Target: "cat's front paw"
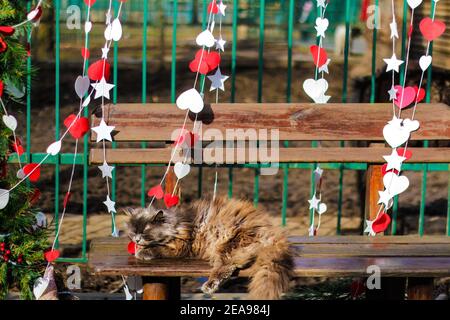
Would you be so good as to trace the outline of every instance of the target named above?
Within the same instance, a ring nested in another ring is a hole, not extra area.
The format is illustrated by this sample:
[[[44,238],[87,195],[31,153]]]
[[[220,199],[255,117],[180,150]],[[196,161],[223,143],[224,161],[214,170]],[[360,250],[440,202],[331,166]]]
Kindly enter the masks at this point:
[[[137,250],[135,257],[139,260],[149,261],[153,259],[154,257],[150,253],[145,251],[146,250],[139,250],[138,252]]]
[[[212,294],[218,290],[220,284],[220,280],[216,279],[209,279],[202,285],[201,289],[203,293],[211,295]]]

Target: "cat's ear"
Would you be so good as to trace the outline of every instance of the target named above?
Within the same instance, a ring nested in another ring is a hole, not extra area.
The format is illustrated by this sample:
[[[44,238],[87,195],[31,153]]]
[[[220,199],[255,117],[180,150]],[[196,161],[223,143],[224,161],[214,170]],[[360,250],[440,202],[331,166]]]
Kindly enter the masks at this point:
[[[136,211],[135,209],[128,207],[126,208],[124,208],[123,211],[128,217],[133,217],[131,216],[135,215]]]
[[[164,215],[164,211],[162,210],[158,210],[153,219],[152,222],[156,223],[160,223],[164,222],[165,218]]]

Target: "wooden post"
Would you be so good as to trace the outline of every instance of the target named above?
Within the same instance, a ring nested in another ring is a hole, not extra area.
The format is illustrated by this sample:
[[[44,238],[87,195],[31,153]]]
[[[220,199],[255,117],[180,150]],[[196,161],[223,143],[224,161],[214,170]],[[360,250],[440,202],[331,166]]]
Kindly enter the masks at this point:
[[[408,300],[432,300],[433,296],[434,282],[434,278],[408,278],[408,287],[407,291],[408,295]]]
[[[180,277],[143,277],[143,300],[180,300]]]

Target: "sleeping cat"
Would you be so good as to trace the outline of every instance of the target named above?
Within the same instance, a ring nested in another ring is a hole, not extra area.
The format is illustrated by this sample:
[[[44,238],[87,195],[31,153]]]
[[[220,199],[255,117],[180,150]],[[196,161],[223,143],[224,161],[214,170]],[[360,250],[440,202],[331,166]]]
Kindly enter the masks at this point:
[[[152,207],[125,210],[130,217],[128,225],[130,238],[137,244],[136,257],[142,260],[150,260],[156,258],[179,257],[190,257],[208,260],[212,268],[209,278],[202,286],[202,292],[209,294],[214,293],[225,280],[231,277],[236,270],[249,268],[251,279],[249,287],[249,298],[254,299],[278,299],[288,290],[293,264],[292,254],[289,248],[288,242],[282,230],[271,223],[268,214],[262,210],[256,208],[249,202],[223,198],[217,198],[212,201],[197,201],[187,212],[179,212],[175,210],[156,210]]]

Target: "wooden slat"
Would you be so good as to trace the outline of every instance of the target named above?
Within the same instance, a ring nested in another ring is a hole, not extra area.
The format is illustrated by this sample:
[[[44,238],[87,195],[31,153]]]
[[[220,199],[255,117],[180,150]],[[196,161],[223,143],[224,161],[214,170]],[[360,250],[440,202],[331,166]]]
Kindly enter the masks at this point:
[[[352,236],[354,237],[317,237],[312,238],[296,237],[289,239],[294,242],[292,246],[298,256],[295,260],[295,272],[297,276],[364,276],[368,266],[376,264],[380,267],[383,276],[450,276],[450,242],[449,237],[385,237],[373,238]],[[127,238],[113,239],[96,239],[92,244],[89,256],[89,266],[92,272],[103,275],[117,275],[172,276],[203,276],[208,274],[210,267],[206,262],[194,259],[159,259],[148,262],[139,261],[127,253],[126,246],[128,242]],[[241,276],[248,276],[248,271],[242,269]],[[336,238],[340,240],[335,242]]]
[[[203,112],[199,114],[198,119],[203,122],[203,133],[206,129],[213,128],[219,130],[225,136],[226,129],[278,129],[280,134],[280,140],[333,140],[360,140],[383,141],[382,129],[392,116],[392,104],[331,104],[319,105],[303,103],[283,104],[264,104],[214,104],[210,106],[206,106]],[[117,126],[114,136],[114,141],[172,141],[177,137],[172,133],[180,128],[185,118],[185,111],[179,110],[174,104],[119,104],[114,106],[109,106],[106,111],[109,125]],[[411,140],[450,140],[450,108],[443,104],[422,104],[417,108],[416,117],[421,123],[421,129],[411,135]],[[93,126],[98,125],[100,119],[94,115],[92,119]],[[408,116],[410,112],[404,111],[404,117]],[[91,136],[95,140],[95,133]]]
[[[322,163],[333,162],[345,163],[349,162],[358,163],[381,163],[385,160],[381,156],[390,154],[393,149],[383,148],[280,148],[278,157],[280,163],[303,162],[307,163],[314,162],[318,162]],[[106,159],[108,163],[122,164],[139,164],[146,163],[167,164],[171,156],[172,150],[168,148],[142,149],[124,148],[122,149],[107,149],[106,154]],[[450,148],[408,148],[412,151],[413,157],[407,162],[412,163],[446,163],[450,161]],[[95,164],[99,164],[103,163],[103,149],[92,149],[90,153],[90,163]],[[257,161],[261,163],[273,162],[274,158],[264,148],[254,154],[258,155]],[[209,156],[210,150],[203,157],[203,163],[208,164],[213,164],[216,162]],[[181,153],[177,153],[173,162],[185,160]],[[222,153],[227,154],[236,155],[235,149],[225,149]],[[235,164],[237,160],[236,156],[227,160],[227,164]],[[246,162],[249,163],[248,152],[245,157]]]

